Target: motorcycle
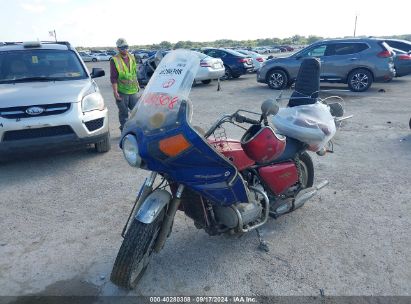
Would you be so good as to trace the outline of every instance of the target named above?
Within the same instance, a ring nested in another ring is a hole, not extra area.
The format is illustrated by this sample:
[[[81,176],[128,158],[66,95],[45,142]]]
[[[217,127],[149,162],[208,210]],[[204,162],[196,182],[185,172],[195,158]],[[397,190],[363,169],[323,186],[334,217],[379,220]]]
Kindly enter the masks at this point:
[[[124,238],[111,273],[111,281],[121,287],[129,289],[134,288],[144,273],[154,252],[159,252],[163,247],[167,238],[171,233],[176,212],[180,211],[193,220],[196,228],[203,229],[210,235],[232,234],[239,235],[253,231],[266,224],[270,216],[276,218],[299,208],[329,182],[323,181],[314,187],[314,166],[307,149],[320,152],[325,148],[318,145],[318,141],[311,145],[284,134],[280,134],[270,125],[280,109],[274,100],[263,101],[260,113],[247,110],[239,110],[232,114],[223,115],[205,132],[191,124],[192,104],[188,96],[199,65],[199,58],[188,51],[178,50],[168,53],[158,66],[123,131],[120,143],[125,158],[131,166],[151,171],[140,190],[122,234]],[[303,83],[306,94],[298,92],[290,100],[290,108],[317,105],[315,94],[319,89],[319,62],[308,61],[302,65],[296,87]],[[240,140],[227,139],[223,125],[227,123],[242,127],[246,131]],[[329,129],[320,141],[329,141],[335,132],[334,120],[326,106],[333,125],[316,124],[323,128]],[[307,71],[311,72],[310,77],[303,76]],[[250,128],[244,128],[244,124],[250,124]],[[302,120],[295,125],[301,127]],[[309,127],[313,131],[313,120]]]

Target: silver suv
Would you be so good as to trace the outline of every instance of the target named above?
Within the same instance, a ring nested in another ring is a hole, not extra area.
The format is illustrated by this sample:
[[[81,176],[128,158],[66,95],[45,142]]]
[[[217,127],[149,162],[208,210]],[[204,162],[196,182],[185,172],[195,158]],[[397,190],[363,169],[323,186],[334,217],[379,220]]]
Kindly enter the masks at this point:
[[[332,82],[347,83],[350,90],[357,92],[362,92],[368,90],[373,82],[383,81],[383,82],[391,80],[395,75],[395,71],[393,61],[393,53],[388,45],[383,40],[368,38],[366,39],[356,38],[350,39],[340,39],[319,41],[299,51],[288,57],[282,58],[275,58],[264,62],[257,74],[257,81],[263,83],[267,83],[270,88],[275,89],[283,89],[290,85],[294,82],[303,59],[307,57],[317,57],[321,62],[321,81]]]
[[[47,42],[32,42],[28,43],[0,43],[0,152],[14,151],[29,148],[37,148],[60,147],[64,145],[83,144],[94,144],[97,152],[107,152],[110,148],[110,139],[108,123],[108,112],[101,94],[93,78],[104,76],[103,69],[93,68],[91,75],[75,49],[66,42],[51,43]]]

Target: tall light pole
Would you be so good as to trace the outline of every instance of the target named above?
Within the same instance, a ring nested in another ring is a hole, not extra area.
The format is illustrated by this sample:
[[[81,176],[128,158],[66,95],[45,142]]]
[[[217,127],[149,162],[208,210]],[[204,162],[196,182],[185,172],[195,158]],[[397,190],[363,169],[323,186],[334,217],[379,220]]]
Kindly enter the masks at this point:
[[[357,14],[355,17],[354,34],[353,36],[356,37],[356,33],[357,21]]]

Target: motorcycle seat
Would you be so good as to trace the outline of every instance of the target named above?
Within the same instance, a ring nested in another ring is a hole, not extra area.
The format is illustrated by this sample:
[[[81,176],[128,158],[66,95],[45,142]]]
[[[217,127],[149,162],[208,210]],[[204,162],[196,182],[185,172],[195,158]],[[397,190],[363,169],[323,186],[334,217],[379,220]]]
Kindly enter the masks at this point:
[[[284,151],[279,157],[275,159],[274,163],[282,163],[280,162],[288,161],[294,159],[296,154],[304,149],[305,149],[305,144],[302,142],[296,139],[290,137],[286,137],[286,146]]]

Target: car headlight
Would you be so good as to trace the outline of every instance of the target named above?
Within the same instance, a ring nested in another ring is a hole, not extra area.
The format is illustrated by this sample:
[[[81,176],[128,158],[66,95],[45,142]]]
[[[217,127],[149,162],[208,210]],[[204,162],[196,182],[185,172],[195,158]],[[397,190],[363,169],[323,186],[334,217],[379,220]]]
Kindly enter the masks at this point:
[[[123,154],[125,158],[130,165],[134,167],[140,167],[141,165],[142,160],[139,154],[139,151],[137,141],[134,135],[128,134],[123,138],[122,142],[122,146]]]
[[[102,96],[99,92],[95,92],[90,94],[83,97],[82,102],[82,110],[83,112],[87,112],[95,110],[103,110],[105,106],[104,104],[104,100]]]

